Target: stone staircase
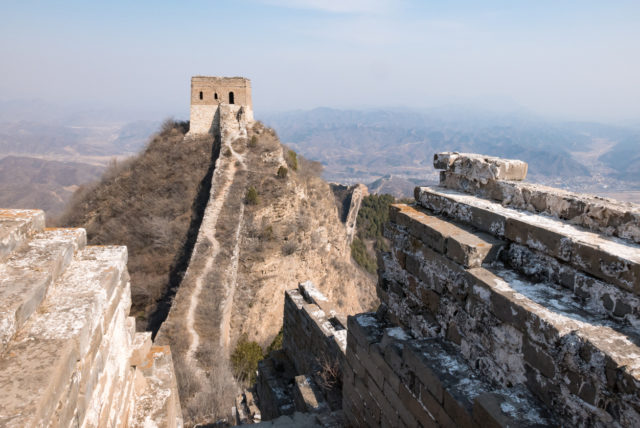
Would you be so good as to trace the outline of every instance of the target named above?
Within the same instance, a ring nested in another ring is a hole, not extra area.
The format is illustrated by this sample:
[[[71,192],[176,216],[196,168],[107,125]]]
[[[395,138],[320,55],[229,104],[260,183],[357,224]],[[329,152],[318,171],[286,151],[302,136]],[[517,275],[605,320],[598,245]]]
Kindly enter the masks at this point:
[[[118,426],[181,426],[181,415],[170,351],[166,348],[152,348],[150,333],[135,333],[135,319],[128,317],[131,302],[126,247],[108,246],[86,246],[86,235],[84,229],[45,229],[43,212],[34,210],[0,210],[0,392],[0,427],[71,426],[101,427]]]
[[[441,178],[443,185],[452,187],[463,182],[460,188],[417,187],[415,205],[392,205],[386,235],[391,241],[392,252],[381,254],[378,293],[387,310],[384,316],[362,315],[349,319],[347,361],[349,368],[373,381],[361,385],[356,374],[350,383],[345,377],[344,397],[350,397],[349,389],[365,403],[364,409],[357,402],[345,400],[343,407],[348,420],[355,425],[416,425],[479,426],[552,425],[591,426],[640,426],[640,341],[638,315],[640,308],[640,248],[634,235],[637,207],[629,207],[628,216],[618,211],[622,204],[612,204],[613,212],[603,214],[599,199],[537,186],[535,199],[530,194],[532,187],[518,183],[527,171],[523,162],[461,154],[436,155],[435,166],[446,169]],[[525,208],[505,196],[505,189],[526,189],[527,200],[538,202]],[[609,217],[612,227],[605,231],[602,214]],[[493,201],[478,196],[497,194]],[[564,210],[558,207],[559,201],[565,201]]]

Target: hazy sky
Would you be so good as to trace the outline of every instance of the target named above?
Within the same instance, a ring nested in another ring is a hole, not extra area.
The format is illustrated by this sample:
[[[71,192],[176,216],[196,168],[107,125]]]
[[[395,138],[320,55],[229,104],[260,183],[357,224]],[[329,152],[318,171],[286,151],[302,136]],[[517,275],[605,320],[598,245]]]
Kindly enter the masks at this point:
[[[125,1],[3,1],[0,5],[0,100],[37,98],[56,104],[92,105],[162,115],[188,116],[190,75],[239,75],[251,78],[257,118],[261,112],[310,108],[321,106],[348,108],[397,106],[424,107],[444,104],[519,105],[541,114],[600,120],[640,119],[640,1],[510,1],[344,0]]]

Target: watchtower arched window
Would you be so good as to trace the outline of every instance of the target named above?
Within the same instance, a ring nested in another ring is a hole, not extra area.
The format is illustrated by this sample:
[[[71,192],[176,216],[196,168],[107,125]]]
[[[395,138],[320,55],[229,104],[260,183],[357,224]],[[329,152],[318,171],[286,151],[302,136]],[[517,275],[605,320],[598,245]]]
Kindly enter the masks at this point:
[[[201,90],[199,93],[199,99],[202,100],[203,100],[203,93]]]
[[[229,104],[234,104],[234,94],[233,92],[229,92]]]
[[[214,93],[214,99],[217,100],[218,100],[218,94],[216,93]]]

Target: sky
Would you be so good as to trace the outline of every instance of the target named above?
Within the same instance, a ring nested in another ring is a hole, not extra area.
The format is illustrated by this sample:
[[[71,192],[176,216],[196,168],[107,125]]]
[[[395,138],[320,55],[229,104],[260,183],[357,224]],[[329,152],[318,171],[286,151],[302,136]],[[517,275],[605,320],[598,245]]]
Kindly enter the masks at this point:
[[[570,119],[609,121],[631,120],[640,122],[640,1],[536,1],[350,0],[113,1],[106,2],[5,0],[0,3],[0,100],[38,100],[55,105],[112,109],[129,112],[133,116],[188,117],[190,76],[195,75],[246,76],[252,81],[255,114],[320,107],[349,108],[425,108],[446,105],[466,105],[496,109],[523,109],[546,116]]]

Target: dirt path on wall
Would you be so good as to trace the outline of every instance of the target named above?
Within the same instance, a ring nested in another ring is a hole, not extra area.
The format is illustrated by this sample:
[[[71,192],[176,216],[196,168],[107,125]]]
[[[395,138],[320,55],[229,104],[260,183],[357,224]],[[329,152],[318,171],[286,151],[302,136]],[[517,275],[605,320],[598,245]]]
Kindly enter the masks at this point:
[[[226,293],[222,307],[222,317],[220,325],[220,345],[226,353],[230,344],[230,322],[237,281],[240,243],[240,232],[242,227],[244,214],[244,204],[241,204],[238,216],[238,221],[237,228],[235,232],[235,244],[230,265],[230,272],[227,272],[228,281],[226,287]],[[231,152],[233,156],[238,162],[243,170],[247,169],[243,156],[240,155],[231,148]]]
[[[204,374],[198,364],[194,356],[200,344],[200,337],[195,328],[195,311],[200,302],[199,298],[207,275],[212,269],[217,256],[220,250],[220,246],[215,236],[217,222],[221,211],[229,195],[229,190],[232,184],[236,171],[236,161],[229,161],[223,173],[225,177],[218,177],[218,183],[221,178],[224,182],[221,189],[210,201],[200,228],[203,237],[211,243],[211,251],[205,265],[195,280],[195,285],[190,297],[186,320],[186,327],[190,338],[189,345],[186,355],[186,359],[191,362],[193,367],[197,370],[199,376]],[[244,165],[244,161],[241,155],[234,152],[230,143],[238,136],[234,134],[225,139],[230,144],[223,144],[232,151],[235,159],[239,160],[241,165]],[[225,301],[225,305],[231,305],[233,295],[230,302]]]

